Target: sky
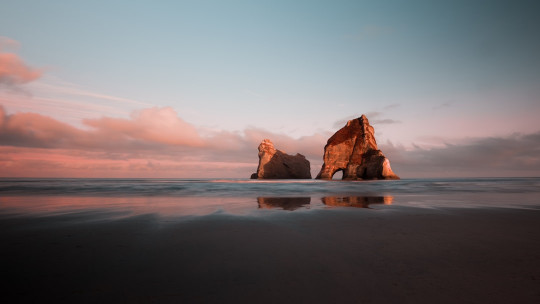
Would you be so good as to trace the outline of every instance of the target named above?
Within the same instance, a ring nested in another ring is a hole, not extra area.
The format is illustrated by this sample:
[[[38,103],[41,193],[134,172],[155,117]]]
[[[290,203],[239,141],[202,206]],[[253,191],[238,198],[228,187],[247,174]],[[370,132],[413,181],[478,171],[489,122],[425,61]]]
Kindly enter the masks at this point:
[[[535,1],[316,1],[18,1],[0,0],[0,177],[189,177],[230,178],[249,177],[258,167],[257,145],[267,137],[277,148],[291,154],[302,153],[310,160],[313,177],[320,171],[325,141],[349,120],[365,114],[374,128],[379,147],[390,160],[393,171],[403,178],[432,177],[487,177],[540,176],[540,17],[540,5]]]

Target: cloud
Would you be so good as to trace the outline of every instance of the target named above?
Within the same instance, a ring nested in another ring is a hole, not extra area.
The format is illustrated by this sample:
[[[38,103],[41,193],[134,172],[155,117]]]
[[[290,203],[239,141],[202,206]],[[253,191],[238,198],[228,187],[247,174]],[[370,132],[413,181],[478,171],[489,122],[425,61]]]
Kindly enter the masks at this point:
[[[173,108],[150,108],[134,112],[130,119],[103,117],[99,119],[89,119],[82,122],[90,127],[89,130],[80,129],[46,116],[35,113],[18,113],[10,115],[6,114],[4,108],[0,106],[0,140],[3,145],[52,148],[67,148],[101,150],[111,149],[115,151],[122,150],[141,149],[145,147],[149,149],[165,146],[177,147],[202,147],[207,145],[200,137],[195,127],[179,118]]]
[[[136,111],[127,119],[106,117],[85,120],[86,129],[74,127],[46,116],[34,113],[17,113],[8,115],[0,105],[0,176],[131,177],[247,177],[257,169],[257,148],[262,139],[270,138],[277,148],[291,154],[298,153],[304,154],[311,163],[313,176],[317,174],[322,162],[323,148],[332,132],[318,133],[298,138],[254,127],[248,128],[241,132],[203,130],[181,119],[172,108],[150,108]],[[531,134],[518,134],[502,137],[475,138],[452,142],[442,146],[428,149],[415,146],[411,149],[390,142],[378,146],[390,160],[394,171],[403,178],[418,177],[540,176],[540,132]]]
[[[98,119],[88,119],[83,121],[83,123],[94,128],[96,133],[101,137],[118,140],[140,140],[145,142],[158,143],[166,145],[178,146],[201,147],[205,145],[194,126],[182,120],[171,107],[159,108],[155,107],[133,112],[130,119],[112,118],[105,117]]]
[[[105,101],[109,103],[113,102],[118,103],[125,105],[129,105],[141,107],[142,106],[150,106],[152,104],[141,101],[105,94],[93,92],[89,90],[83,88],[78,85],[60,80],[50,75],[47,77],[48,83],[44,82],[37,83],[32,86],[36,89],[45,91],[56,95],[65,96],[69,98],[78,97],[86,97],[90,98],[93,102],[100,101]]]
[[[4,49],[15,47],[19,44],[15,41],[5,37],[0,37],[0,85],[8,86],[9,87],[30,82],[37,79],[42,76],[42,71],[28,66],[23,61],[19,56],[14,53],[4,52]]]
[[[135,167],[157,175],[161,171],[165,176],[176,169],[192,170],[195,176],[206,176],[211,173],[220,178],[238,171],[241,175],[235,177],[248,176],[257,168],[257,148],[262,139],[269,138],[273,141],[278,149],[293,153],[303,153],[307,158],[322,159],[323,147],[330,134],[317,134],[296,138],[256,128],[249,128],[241,132],[216,131],[200,130],[180,118],[172,108],[151,108],[133,112],[129,119],[105,117],[85,120],[86,129],[77,128],[46,116],[35,113],[17,113],[8,115],[0,105],[0,147],[10,148],[20,151],[11,153],[13,159],[9,161],[0,161],[4,167],[4,174],[18,171],[7,171],[6,163],[17,164],[19,170],[27,169],[35,173],[35,168],[46,166],[48,168],[65,168],[65,173],[71,176],[77,166],[85,166],[94,173],[118,169],[117,175],[131,176]],[[23,154],[30,155],[30,151],[40,151],[41,158],[22,159]],[[191,168],[197,164],[201,168],[206,168],[206,173]],[[67,152],[72,157],[62,158]],[[131,168],[126,167],[127,162],[132,164]],[[37,166],[40,161],[43,165]],[[100,164],[99,168],[93,165]]]
[[[373,112],[369,112],[365,113],[366,118],[367,117],[370,122],[370,124],[376,125],[385,124],[392,124],[401,123],[401,121],[390,119],[375,119],[384,115],[384,113],[375,111],[371,111]],[[344,127],[349,120],[355,119],[361,116],[362,115],[354,114],[356,115],[348,116],[345,118],[338,120],[334,122],[333,127],[337,129]],[[394,108],[394,105],[389,106]]]
[[[138,109],[152,107],[153,105],[140,101],[96,92],[75,84],[66,82],[52,75],[48,74],[38,80],[23,86],[18,86],[4,87],[5,90],[0,89],[0,104],[13,112],[32,112],[56,118],[61,121],[81,128],[85,128],[83,120],[92,118],[96,119],[105,115],[115,117],[123,117],[131,111]]]
[[[375,125],[379,124],[394,124],[401,123],[401,121],[390,119],[377,119],[379,120],[374,120],[370,122]]]
[[[390,143],[380,145],[381,149],[391,161],[394,171],[402,175],[414,177],[460,177],[467,176],[471,177],[490,176],[540,176],[540,132],[530,134],[515,134],[504,137],[496,137],[476,138],[435,148],[425,149],[418,147],[408,150],[401,146],[396,146]]]
[[[49,117],[34,113],[21,113],[13,115],[7,115],[3,107],[0,105],[0,142],[4,145],[38,147],[54,147],[63,146],[68,142],[74,142],[80,140],[81,136],[83,132],[69,125],[57,121]]]
[[[113,153],[90,151],[84,151],[69,149],[52,149],[0,146],[0,176],[9,177],[120,177],[136,177],[147,178],[151,177],[172,178],[213,177],[244,177],[249,176],[257,165],[253,163],[185,160],[180,157],[175,158],[157,153],[153,155],[149,154],[139,155],[128,153]]]

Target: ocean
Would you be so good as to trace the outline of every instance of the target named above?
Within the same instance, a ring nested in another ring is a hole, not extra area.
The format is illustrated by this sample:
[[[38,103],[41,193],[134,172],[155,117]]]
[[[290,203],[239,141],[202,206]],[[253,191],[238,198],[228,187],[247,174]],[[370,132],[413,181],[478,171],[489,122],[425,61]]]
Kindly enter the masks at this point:
[[[540,178],[505,178],[415,179],[364,181],[280,180],[218,179],[124,179],[2,178],[0,182],[0,213],[4,215],[49,215],[88,212],[101,212],[102,216],[144,214],[155,214],[166,217],[179,217],[220,213],[242,215],[263,215],[269,212],[298,211],[357,207],[378,210],[390,210],[403,207],[426,208],[540,208]]]
[[[232,179],[24,179],[0,178],[0,257],[3,263],[2,273],[6,282],[0,300],[4,303],[34,303],[46,298],[56,303],[395,303],[539,303],[540,253],[540,178],[411,179],[374,181],[266,180]]]

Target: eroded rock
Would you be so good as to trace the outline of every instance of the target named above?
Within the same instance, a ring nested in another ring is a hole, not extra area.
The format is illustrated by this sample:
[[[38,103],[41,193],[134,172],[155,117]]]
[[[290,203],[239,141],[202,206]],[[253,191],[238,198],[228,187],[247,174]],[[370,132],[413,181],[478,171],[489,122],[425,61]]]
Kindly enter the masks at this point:
[[[368,120],[364,114],[361,117],[348,121],[345,127],[339,130],[328,140],[324,150],[323,165],[316,179],[331,179],[336,172],[342,170],[343,172],[343,179],[348,180],[377,179],[400,179],[392,170],[389,161],[378,148],[376,142],[374,134],[374,128],[370,125]]]
[[[259,164],[257,170],[257,172],[251,175],[251,179],[311,179],[310,164],[308,160],[302,154],[290,155],[276,149],[273,144],[269,139],[264,139],[258,147]]]

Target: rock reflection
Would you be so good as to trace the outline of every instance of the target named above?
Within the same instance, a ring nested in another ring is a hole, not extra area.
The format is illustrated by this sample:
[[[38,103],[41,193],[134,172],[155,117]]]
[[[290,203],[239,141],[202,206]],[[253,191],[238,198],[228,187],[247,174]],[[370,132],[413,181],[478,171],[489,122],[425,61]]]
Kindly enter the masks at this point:
[[[365,208],[369,208],[369,205],[374,204],[380,204],[391,205],[393,201],[393,196],[331,196],[327,197],[323,197],[322,200],[323,204],[330,206],[348,207]]]
[[[259,208],[264,209],[282,208],[283,210],[287,210],[292,211],[310,204],[312,198],[308,197],[258,197],[257,199]]]

